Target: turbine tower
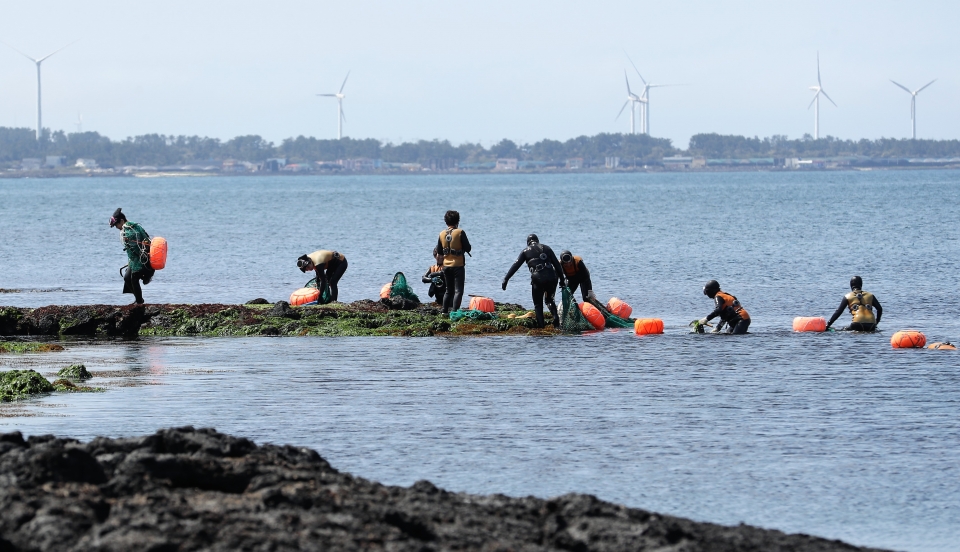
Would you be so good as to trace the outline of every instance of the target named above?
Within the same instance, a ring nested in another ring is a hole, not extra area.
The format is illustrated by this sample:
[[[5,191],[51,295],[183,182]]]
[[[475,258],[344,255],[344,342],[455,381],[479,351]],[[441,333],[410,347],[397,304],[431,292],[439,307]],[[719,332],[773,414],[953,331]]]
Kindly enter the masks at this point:
[[[4,44],[31,61],[36,65],[37,73],[37,121],[36,138],[39,143],[41,138],[42,128],[41,84],[41,63],[62,50],[76,42],[74,41],[45,56],[38,59],[31,57],[14,47],[4,42]]]
[[[675,84],[658,84],[648,83],[642,76],[636,66],[627,54],[628,59],[644,85],[643,91],[639,98],[641,118],[641,134],[649,135],[650,131],[649,127],[650,111],[650,90],[657,87],[680,86]]]
[[[912,139],[916,140],[916,112],[915,108],[916,104],[916,98],[920,91],[926,88],[935,82],[937,78],[922,87],[914,91],[909,90],[908,88],[896,82],[891,79],[891,82],[911,95],[911,113],[912,135]]]
[[[626,71],[624,71],[625,75],[626,86],[628,94],[627,99],[617,116],[615,120],[617,120],[629,103],[631,106],[631,118],[630,131],[631,135],[636,133],[635,127],[636,105],[637,103],[641,104],[641,111],[643,108],[643,104],[647,103],[645,99],[633,93],[631,90],[627,76]]]
[[[819,51],[817,54],[817,72],[818,84],[815,86],[811,86],[810,90],[817,92],[808,108],[815,106],[815,126],[814,139],[819,139],[819,99],[821,94],[829,100],[833,104],[838,107],[836,103],[831,99],[823,89],[821,81],[819,62]]]
[[[338,140],[342,138],[342,124],[345,119],[345,117],[342,106],[342,102],[345,97],[343,93],[344,88],[350,73],[349,70],[342,84],[338,93],[332,94],[317,94],[317,96],[326,97],[333,97],[337,99],[338,105]]]

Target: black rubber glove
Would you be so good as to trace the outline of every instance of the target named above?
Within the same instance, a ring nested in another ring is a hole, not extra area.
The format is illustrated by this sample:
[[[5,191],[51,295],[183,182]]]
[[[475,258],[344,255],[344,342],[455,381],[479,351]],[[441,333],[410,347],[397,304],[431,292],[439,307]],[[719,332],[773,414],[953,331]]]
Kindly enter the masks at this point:
[[[502,290],[506,290],[507,288],[508,281],[509,280],[505,279],[502,282]]]

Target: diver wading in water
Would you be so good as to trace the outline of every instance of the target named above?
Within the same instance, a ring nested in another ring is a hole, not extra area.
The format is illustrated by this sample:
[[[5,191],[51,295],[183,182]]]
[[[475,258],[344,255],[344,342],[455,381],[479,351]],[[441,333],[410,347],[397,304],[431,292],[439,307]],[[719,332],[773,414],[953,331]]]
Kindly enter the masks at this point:
[[[297,261],[298,268],[304,273],[310,270],[315,270],[317,288],[322,291],[325,287],[329,287],[331,301],[337,301],[338,295],[338,283],[349,265],[344,255],[336,251],[320,250],[299,257]]]
[[[124,251],[127,253],[128,263],[123,273],[124,284],[123,293],[133,294],[135,298],[134,304],[144,304],[142,293],[141,282],[145,285],[151,281],[155,271],[150,265],[150,237],[139,224],[128,221],[121,208],[117,208],[110,220],[110,226],[119,229]]]
[[[570,251],[565,250],[561,252],[559,259],[562,269],[561,279],[565,278],[571,293],[576,292],[577,288],[580,287],[583,302],[592,302],[596,301],[596,296],[593,290],[590,274],[581,257],[573,255]]]
[[[445,293],[445,288],[442,269],[443,258],[434,248],[434,254],[435,264],[429,267],[422,277],[422,283],[429,284],[428,292],[428,296],[433,297],[435,302],[442,305]]]
[[[452,310],[460,310],[463,296],[465,280],[465,254],[469,254],[472,248],[464,231],[458,228],[460,220],[460,214],[454,210],[449,210],[445,213],[444,218],[447,228],[440,232],[435,251],[439,252],[442,256],[442,270],[445,289],[442,304],[442,314],[447,315]]]
[[[559,327],[560,321],[555,302],[555,297],[558,281],[562,276],[563,270],[554,252],[550,247],[540,243],[536,234],[530,234],[527,238],[527,247],[523,250],[509,270],[502,283],[502,289],[506,290],[510,279],[525,262],[531,274],[532,297],[535,307],[537,328],[545,327],[543,308],[545,302],[553,316],[553,327]]]
[[[839,307],[832,316],[827,324],[828,330],[842,314],[844,309],[848,309],[853,317],[850,325],[841,331],[874,332],[882,317],[882,306],[873,294],[862,290],[862,277],[854,276],[850,281],[851,292],[844,296]]]
[[[721,320],[713,332],[719,333],[725,323],[729,326],[728,333],[737,334],[746,334],[751,321],[750,316],[740,303],[736,297],[720,290],[720,284],[715,280],[711,280],[703,287],[703,294],[714,300],[716,307],[710,314],[698,321],[701,325],[705,325],[712,319],[719,316]]]

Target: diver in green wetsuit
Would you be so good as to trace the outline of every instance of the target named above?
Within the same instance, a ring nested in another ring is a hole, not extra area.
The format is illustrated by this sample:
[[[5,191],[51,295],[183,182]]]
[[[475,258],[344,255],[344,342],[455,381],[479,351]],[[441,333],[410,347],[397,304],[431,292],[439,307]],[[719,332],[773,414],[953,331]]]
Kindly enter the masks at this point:
[[[121,208],[117,208],[110,220],[110,226],[120,229],[123,250],[127,253],[128,263],[123,274],[124,283],[123,294],[132,293],[135,298],[134,304],[143,304],[144,300],[142,295],[141,282],[145,285],[151,281],[155,271],[150,265],[150,237],[139,224],[130,222],[122,212]]]

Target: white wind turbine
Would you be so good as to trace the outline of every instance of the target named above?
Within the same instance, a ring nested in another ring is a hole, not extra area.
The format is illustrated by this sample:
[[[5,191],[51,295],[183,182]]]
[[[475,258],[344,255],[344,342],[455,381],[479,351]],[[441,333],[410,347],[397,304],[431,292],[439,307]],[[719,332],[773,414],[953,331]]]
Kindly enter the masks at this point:
[[[629,83],[626,72],[624,70],[625,76],[626,86],[628,94],[627,99],[617,116],[615,120],[617,120],[629,103],[631,106],[631,117],[630,134],[636,134],[635,126],[636,108],[637,103],[641,104],[641,110],[646,102],[646,100],[632,92]]]
[[[343,91],[350,73],[349,70],[342,84],[338,93],[332,94],[317,94],[317,96],[328,97],[336,97],[338,104],[338,140],[342,138],[342,124],[345,119],[345,116],[343,111],[342,102],[345,97]]]
[[[658,84],[648,83],[642,76],[636,66],[627,54],[628,59],[644,85],[644,89],[640,97],[641,129],[641,134],[649,135],[650,131],[649,127],[650,111],[650,90],[657,87],[682,86],[674,84]]]
[[[18,53],[35,63],[37,71],[37,121],[36,138],[38,142],[41,139],[42,127],[41,92],[41,63],[55,54],[76,42],[74,41],[45,56],[38,59],[31,57],[9,44],[3,43]]]
[[[911,95],[911,112],[912,134],[912,139],[916,140],[916,97],[922,90],[934,83],[938,79],[935,79],[922,87],[914,91],[909,90],[908,88],[896,82],[891,80],[891,82]]]
[[[814,139],[819,139],[819,99],[821,94],[829,100],[833,104],[838,107],[836,103],[831,99],[823,89],[821,81],[819,62],[819,53],[817,53],[817,74],[818,82],[817,86],[811,86],[810,90],[817,92],[808,108],[815,106],[815,128]]]

